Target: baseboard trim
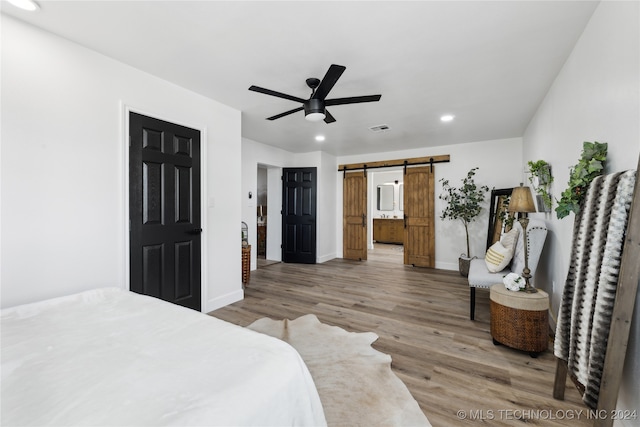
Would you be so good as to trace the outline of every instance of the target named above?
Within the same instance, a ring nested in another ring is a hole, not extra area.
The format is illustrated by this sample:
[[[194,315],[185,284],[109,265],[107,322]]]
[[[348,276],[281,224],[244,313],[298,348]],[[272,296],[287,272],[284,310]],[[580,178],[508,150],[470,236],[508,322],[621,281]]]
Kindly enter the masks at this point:
[[[330,254],[325,255],[318,257],[317,258],[317,263],[323,263],[331,260],[337,258],[336,253],[332,253]]]
[[[436,267],[437,269],[450,270],[458,271],[459,267],[458,263],[442,262],[440,262],[436,261]]]
[[[213,299],[207,301],[205,313],[208,313],[217,309],[224,307],[240,300],[244,299],[244,292],[241,288],[240,290],[234,291],[224,295],[219,296]]]

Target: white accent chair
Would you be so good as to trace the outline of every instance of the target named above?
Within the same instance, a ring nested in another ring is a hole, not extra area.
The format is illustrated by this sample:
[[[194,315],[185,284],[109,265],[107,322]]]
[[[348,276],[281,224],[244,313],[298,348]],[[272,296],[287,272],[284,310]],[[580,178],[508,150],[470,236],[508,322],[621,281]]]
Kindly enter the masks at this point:
[[[513,272],[521,275],[524,268],[524,255],[523,236],[521,224],[516,220],[513,227],[519,229],[519,234],[513,258],[509,266],[500,272],[492,273],[488,271],[484,258],[477,258],[472,260],[469,268],[468,281],[470,288],[470,319],[474,321],[475,313],[475,294],[476,288],[488,289],[495,284],[503,283],[503,277],[508,274]],[[528,253],[528,266],[530,270],[531,277],[530,282],[533,286],[535,273],[543,248],[547,233],[547,229],[544,221],[532,219],[530,219],[527,229]]]

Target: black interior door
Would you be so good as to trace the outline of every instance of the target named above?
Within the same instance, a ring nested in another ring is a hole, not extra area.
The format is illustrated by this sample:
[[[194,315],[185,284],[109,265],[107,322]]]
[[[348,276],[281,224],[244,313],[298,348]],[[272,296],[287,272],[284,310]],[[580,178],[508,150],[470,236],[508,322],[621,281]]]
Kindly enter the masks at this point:
[[[316,263],[316,202],[317,186],[316,179],[317,173],[315,168],[283,168],[283,175],[282,252],[282,262],[312,264]]]
[[[132,291],[152,296],[200,311],[201,306],[201,260],[200,175],[200,131],[134,113],[130,113],[130,287]]]

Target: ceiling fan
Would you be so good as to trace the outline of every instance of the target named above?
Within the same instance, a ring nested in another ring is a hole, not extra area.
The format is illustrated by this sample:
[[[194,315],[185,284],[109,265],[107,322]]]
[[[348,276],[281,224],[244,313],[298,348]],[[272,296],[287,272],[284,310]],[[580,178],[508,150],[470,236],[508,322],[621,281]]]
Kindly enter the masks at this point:
[[[267,118],[267,120],[274,120],[302,110],[305,110],[305,118],[310,121],[317,121],[324,120],[326,124],[337,121],[325,108],[328,106],[380,101],[381,95],[374,95],[329,99],[325,99],[342,74],[347,68],[340,65],[332,64],[322,80],[315,78],[310,78],[306,79],[306,83],[312,91],[310,98],[308,100],[252,85],[249,90],[286,99],[303,104],[302,106]]]

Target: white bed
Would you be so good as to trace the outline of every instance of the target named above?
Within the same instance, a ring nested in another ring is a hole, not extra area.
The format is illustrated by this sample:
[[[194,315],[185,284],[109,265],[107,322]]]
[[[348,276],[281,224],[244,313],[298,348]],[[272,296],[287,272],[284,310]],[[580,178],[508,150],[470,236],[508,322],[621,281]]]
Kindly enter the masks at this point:
[[[1,426],[37,425],[94,425],[125,426],[168,425],[176,426],[221,425],[327,425],[315,386],[307,368],[297,352],[284,342],[188,309],[127,291],[108,288],[1,310]]]

